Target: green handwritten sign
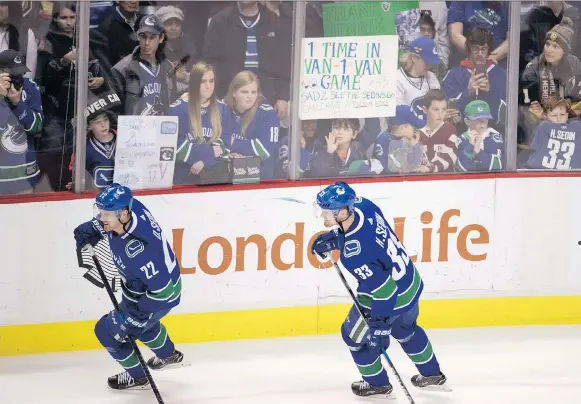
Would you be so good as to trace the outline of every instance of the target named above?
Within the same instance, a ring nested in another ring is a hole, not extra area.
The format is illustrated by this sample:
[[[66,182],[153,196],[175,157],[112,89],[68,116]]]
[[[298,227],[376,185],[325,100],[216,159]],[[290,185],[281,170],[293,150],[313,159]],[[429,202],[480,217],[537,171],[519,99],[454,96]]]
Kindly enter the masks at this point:
[[[323,5],[323,15],[324,33],[325,37],[350,36],[397,35],[396,25],[404,25],[400,22],[407,20],[405,17],[406,12],[410,10],[419,10],[419,1],[395,1],[391,2],[383,1],[372,1],[360,2],[357,1],[353,2],[345,2]]]

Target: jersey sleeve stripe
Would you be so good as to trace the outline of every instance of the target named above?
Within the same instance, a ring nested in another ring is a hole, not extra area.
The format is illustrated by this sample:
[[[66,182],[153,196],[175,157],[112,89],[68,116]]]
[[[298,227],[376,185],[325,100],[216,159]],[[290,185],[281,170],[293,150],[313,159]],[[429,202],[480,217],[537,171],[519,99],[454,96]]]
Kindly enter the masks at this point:
[[[259,156],[262,160],[265,160],[270,157],[270,155],[268,151],[263,145],[259,139],[252,139],[251,142],[255,155]]]
[[[384,283],[374,290],[372,291],[374,300],[389,300],[394,296],[397,291],[397,284],[390,275]]]
[[[170,279],[165,286],[156,290],[152,290],[148,292],[151,292],[153,294],[159,294],[159,293],[164,291],[171,285],[173,288],[173,284],[171,279]]]
[[[167,285],[163,288],[159,290],[155,291],[147,291],[146,294],[147,297],[153,300],[160,301],[166,301],[170,302],[173,301],[179,297],[181,293],[181,275],[175,285],[170,279]]]
[[[358,301],[361,306],[367,309],[371,309],[371,303],[373,299],[373,296],[369,294],[365,293],[359,292],[357,298]]]
[[[422,280],[414,264],[414,270],[412,283],[410,285],[406,290],[399,294],[396,301],[395,310],[401,309],[409,305],[414,300],[420,289],[422,284]]]

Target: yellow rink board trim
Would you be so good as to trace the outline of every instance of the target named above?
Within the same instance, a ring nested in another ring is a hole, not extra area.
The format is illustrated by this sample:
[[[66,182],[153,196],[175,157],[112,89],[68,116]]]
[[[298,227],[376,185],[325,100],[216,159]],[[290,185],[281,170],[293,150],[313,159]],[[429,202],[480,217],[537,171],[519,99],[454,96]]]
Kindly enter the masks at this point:
[[[342,304],[338,305],[308,306],[205,313],[170,315],[163,320],[173,341],[178,344],[243,339],[266,338],[338,333],[350,306]],[[426,328],[445,328],[491,326],[572,324],[581,324],[581,296],[560,296],[556,297],[525,297],[436,300],[422,300],[420,306],[420,324]],[[0,356],[97,349],[101,347],[92,331],[97,320],[71,322],[0,326]]]

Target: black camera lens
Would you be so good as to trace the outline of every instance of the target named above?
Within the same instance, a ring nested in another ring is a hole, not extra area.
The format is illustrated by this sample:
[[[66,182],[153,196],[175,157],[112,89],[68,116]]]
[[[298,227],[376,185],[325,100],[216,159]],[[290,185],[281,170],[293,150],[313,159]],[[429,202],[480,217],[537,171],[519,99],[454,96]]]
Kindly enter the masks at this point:
[[[11,75],[11,81],[13,86],[16,90],[20,90],[23,86],[23,76],[20,75],[18,76]]]

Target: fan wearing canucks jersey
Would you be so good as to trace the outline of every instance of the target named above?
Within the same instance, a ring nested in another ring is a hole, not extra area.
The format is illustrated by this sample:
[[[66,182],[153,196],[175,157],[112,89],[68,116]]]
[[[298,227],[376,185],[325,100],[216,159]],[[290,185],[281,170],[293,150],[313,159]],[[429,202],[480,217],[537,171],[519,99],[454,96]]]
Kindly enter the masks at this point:
[[[15,103],[10,97],[15,95],[15,91],[19,92],[21,97],[25,94],[26,89],[15,90],[15,85],[12,81],[14,73],[10,66],[4,71],[0,70],[0,194],[28,193],[32,192],[34,185],[39,181],[40,173],[32,140],[32,133],[27,131],[28,124],[15,114],[19,111],[23,115],[25,110],[31,119],[28,123],[32,122],[36,113],[32,111],[30,107],[22,102]],[[34,85],[32,89],[38,91]],[[9,51],[4,51],[3,56]]]
[[[262,96],[260,92],[260,84],[256,75],[249,71],[242,71],[235,76],[230,85],[225,101],[233,115],[233,138],[230,148],[232,154],[246,156],[257,156],[261,158],[261,180],[275,178],[275,168],[277,157],[279,141],[280,118],[272,106],[267,104],[262,104]]]
[[[543,106],[547,121],[541,123],[538,127],[530,146],[532,153],[525,164],[525,168],[536,169],[555,169],[559,170],[576,169],[581,169],[581,154],[578,149],[577,139],[581,134],[581,122],[577,121],[569,121],[569,116],[568,111],[571,107],[570,101],[557,95],[550,95],[548,99],[547,103]]]
[[[180,270],[173,251],[157,221],[145,206],[133,197],[129,188],[114,183],[101,191],[97,196],[95,206],[95,219],[79,225],[73,232],[78,248],[90,244],[94,246],[102,237],[107,237],[110,245],[112,257],[121,278],[122,299],[119,305],[120,311],[114,310],[102,317],[95,326],[95,334],[101,343],[125,371],[108,379],[108,387],[118,390],[148,387],[149,383],[134,351],[127,338],[132,337],[140,340],[157,355],[147,361],[147,366],[154,370],[180,365],[183,359],[183,354],[175,349],[174,345],[160,320],[179,304],[181,293],[181,281]]]
[[[91,95],[85,112],[87,117],[88,130],[86,148],[86,170],[92,179],[93,185],[96,189],[104,188],[113,182],[116,145],[116,131],[112,129],[111,124],[112,110],[120,105],[120,100],[116,93],[107,92],[99,95],[98,99]]]
[[[178,82],[172,63],[166,59],[162,50],[165,38],[163,22],[157,16],[153,14],[144,17],[140,20],[139,27],[136,33],[139,40],[139,46],[129,55],[120,60],[112,69],[112,87],[121,98],[123,103],[123,115],[164,115],[172,102],[178,98],[185,86]]]
[[[555,169],[560,170],[581,169],[581,153],[578,149],[577,138],[579,137],[581,142],[581,122],[577,121],[562,124],[546,122],[542,122],[538,127],[530,147],[533,151],[526,164],[526,168],[533,169]]]
[[[228,155],[227,147],[232,141],[232,131],[231,114],[226,104],[216,99],[215,90],[215,76],[214,69],[202,61],[193,66],[190,75],[188,93],[171,105],[168,114],[179,118],[178,142],[178,149],[174,174],[174,184],[181,184],[190,183],[191,175],[196,175],[206,168],[213,167]]]
[[[355,191],[345,182],[336,182],[323,189],[317,196],[315,205],[320,211],[326,227],[337,227],[331,231],[318,236],[310,249],[323,258],[334,249],[340,251],[340,263],[358,281],[357,298],[365,318],[361,317],[356,307],[352,307],[341,329],[343,340],[349,348],[363,380],[352,384],[353,394],[360,396],[389,395],[393,389],[381,361],[381,350],[389,348],[389,335],[396,339],[420,372],[411,379],[412,384],[419,388],[444,390],[445,376],[442,372],[426,333],[417,323],[419,311],[418,302],[423,289],[423,282],[419,273],[378,206],[369,200],[355,195]]]
[[[488,103],[482,100],[471,101],[464,109],[465,123],[469,129],[457,138],[458,153],[455,167],[455,171],[493,171],[502,169],[504,162],[504,147],[503,136],[496,130],[488,126],[488,122],[492,117]]]
[[[86,158],[86,168],[93,180],[93,186],[96,188],[104,188],[113,182],[116,144],[116,132],[110,128],[110,121],[109,116],[106,112],[102,112],[89,119],[89,132],[87,137]]]

